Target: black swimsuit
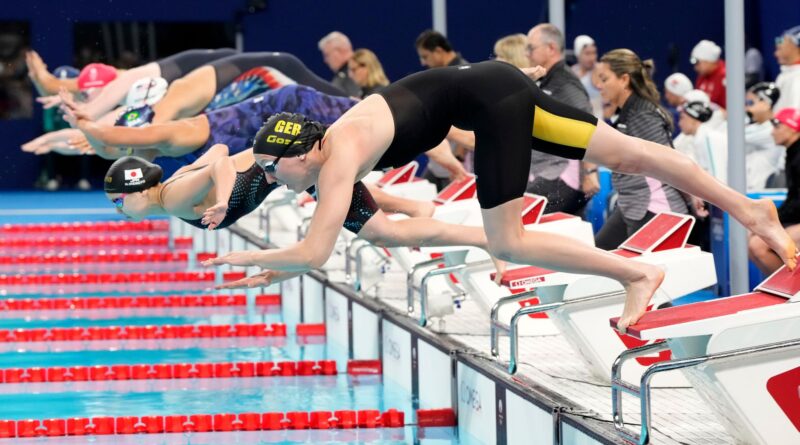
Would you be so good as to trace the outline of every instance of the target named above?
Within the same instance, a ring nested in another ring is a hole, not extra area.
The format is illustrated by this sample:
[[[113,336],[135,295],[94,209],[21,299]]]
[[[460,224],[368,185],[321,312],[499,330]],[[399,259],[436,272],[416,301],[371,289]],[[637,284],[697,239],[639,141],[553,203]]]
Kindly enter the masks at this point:
[[[201,66],[222,58],[237,54],[236,50],[228,48],[223,48],[219,49],[195,49],[183,51],[155,62],[159,66],[161,75],[168,83],[172,83],[172,81],[183,76],[193,70]]]
[[[366,187],[360,180],[354,185],[351,203],[343,227],[354,234],[358,234],[360,231],[369,220],[379,209],[373,197]],[[313,186],[306,191],[317,200],[316,188]]]
[[[482,208],[489,209],[522,196],[526,189],[532,149],[571,159],[582,159],[597,124],[597,117],[558,102],[542,92],[521,70],[506,63],[492,61],[469,65],[432,69],[411,75],[391,84],[379,93],[387,102],[394,118],[395,137],[375,168],[397,167],[408,163],[418,155],[438,145],[446,136],[451,126],[475,131],[475,172],[477,176],[478,198]]]
[[[262,169],[258,165],[254,163],[249,169],[243,172],[237,172],[232,193],[228,202],[228,210],[226,216],[217,229],[225,228],[236,222],[237,220],[255,210],[274,189],[278,187],[277,183],[268,183]],[[208,227],[202,224],[200,219],[189,220],[191,219],[179,218],[193,226],[203,229]]]
[[[339,88],[317,76],[306,67],[298,58],[291,54],[279,52],[258,52],[237,54],[217,60],[209,64],[214,68],[216,76],[216,93],[226,87],[242,74],[256,67],[270,67],[279,71],[299,84],[311,87],[325,94],[346,97],[346,93]]]

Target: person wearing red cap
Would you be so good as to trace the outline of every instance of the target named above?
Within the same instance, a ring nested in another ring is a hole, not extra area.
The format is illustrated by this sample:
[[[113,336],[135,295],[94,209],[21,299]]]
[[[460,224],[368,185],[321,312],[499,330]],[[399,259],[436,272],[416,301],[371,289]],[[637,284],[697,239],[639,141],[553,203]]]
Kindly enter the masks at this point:
[[[725,81],[726,73],[725,62],[720,58],[722,50],[720,47],[710,40],[702,40],[692,49],[690,61],[698,75],[695,84],[696,88],[705,92],[708,94],[712,102],[718,105],[722,108],[726,108],[726,90]]]
[[[773,119],[774,128],[772,134],[776,144],[786,147],[786,158],[785,165],[786,171],[787,193],[786,200],[778,209],[779,219],[789,235],[795,242],[800,241],[800,110],[796,108],[783,108],[776,113]],[[751,235],[749,241],[749,257],[763,273],[770,274],[779,268],[782,264],[781,260],[759,237]]]

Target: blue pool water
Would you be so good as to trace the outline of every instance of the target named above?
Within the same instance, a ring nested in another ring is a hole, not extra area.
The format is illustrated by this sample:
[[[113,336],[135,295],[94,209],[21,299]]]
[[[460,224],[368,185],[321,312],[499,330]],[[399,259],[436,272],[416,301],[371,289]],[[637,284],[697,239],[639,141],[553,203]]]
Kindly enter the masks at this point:
[[[97,382],[21,383],[0,384],[0,419],[37,419],[105,416],[123,416],[377,409],[383,411],[393,408],[404,411],[407,424],[415,422],[412,396],[378,376],[354,377],[342,374],[335,376],[105,381]],[[107,341],[94,348],[91,342],[64,342],[48,344],[15,344],[13,350],[0,349],[0,368],[60,367],[127,364],[197,363],[318,360],[347,357],[346,346],[326,343],[300,345],[295,336],[289,335],[277,347],[266,338],[244,345],[236,345],[236,339],[203,340],[199,341],[149,340],[130,343]],[[10,439],[0,439],[0,443],[73,444],[255,444],[326,443],[415,444],[421,442],[433,444],[476,444],[469,438],[458,438],[454,428],[409,428],[317,431],[279,431]],[[54,314],[50,311],[5,312],[0,319],[0,329],[127,325],[271,323],[285,322],[291,335],[299,316],[292,313],[265,313],[263,308],[222,308],[203,308],[209,312],[200,314],[169,309],[156,314],[127,310],[75,311],[68,314]],[[0,198],[0,223],[23,223],[119,220],[101,193],[4,193]],[[113,289],[107,291],[77,292],[79,296],[131,295],[129,290]],[[173,292],[155,291],[159,294],[198,293],[190,290],[177,289]],[[35,298],[47,295],[40,292],[24,295]],[[339,360],[338,367],[341,374],[345,368],[345,361]]]

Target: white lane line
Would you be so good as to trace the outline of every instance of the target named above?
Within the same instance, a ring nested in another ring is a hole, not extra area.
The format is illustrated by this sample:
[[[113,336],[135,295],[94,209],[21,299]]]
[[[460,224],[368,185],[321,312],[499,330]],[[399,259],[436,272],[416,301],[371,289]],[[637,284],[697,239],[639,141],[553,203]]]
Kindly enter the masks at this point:
[[[104,215],[109,214],[116,214],[115,209],[105,208],[59,208],[57,209],[54,208],[50,209],[0,209],[0,216],[16,216],[39,215],[85,215],[100,214]]]

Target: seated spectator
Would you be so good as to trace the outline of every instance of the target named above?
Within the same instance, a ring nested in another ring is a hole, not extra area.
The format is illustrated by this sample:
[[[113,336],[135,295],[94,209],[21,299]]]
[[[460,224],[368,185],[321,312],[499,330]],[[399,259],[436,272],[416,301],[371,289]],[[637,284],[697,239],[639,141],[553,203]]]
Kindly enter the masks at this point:
[[[795,240],[800,240],[800,184],[797,183],[800,179],[800,110],[793,108],[785,108],[780,110],[775,114],[774,123],[775,127],[772,133],[776,143],[786,147],[786,164],[787,197],[778,210],[778,215],[781,222],[790,236]],[[771,250],[758,237],[751,234],[748,247],[750,259],[756,264],[763,273],[768,274],[779,268],[782,264],[781,260],[773,254]]]
[[[784,169],[785,148],[776,144],[772,136],[773,127],[772,122],[774,104],[778,102],[781,92],[773,82],[761,82],[750,88],[746,94],[746,110],[748,118],[748,123],[745,128],[746,167],[747,171],[747,191],[759,190],[770,187],[782,187],[786,184],[782,174]]]
[[[526,51],[527,39],[524,34],[519,33],[507,36],[500,39],[494,44],[494,54],[496,59],[502,61],[509,63],[520,68],[526,68],[530,66]]]
[[[692,49],[690,62],[691,61],[698,76],[695,83],[696,88],[705,92],[709,95],[711,102],[716,104],[722,108],[726,108],[725,67],[725,62],[719,58],[722,51],[720,47],[713,42],[708,40],[702,40]]]
[[[780,66],[781,72],[777,77],[775,82],[781,93],[779,101],[773,106],[777,110],[788,107],[800,109],[800,26],[796,26],[784,32],[784,33],[776,39],[776,49],[774,54]]]
[[[594,86],[593,79],[593,75],[598,55],[597,48],[593,39],[586,35],[580,35],[574,39],[573,50],[578,62],[571,67],[575,74],[580,80],[589,96],[592,107],[593,113],[596,117],[602,117],[602,100],[598,89]]]
[[[338,31],[333,31],[321,39],[318,43],[318,48],[322,53],[325,62],[334,74],[331,83],[336,86],[345,91],[349,96],[358,97],[361,93],[360,89],[348,75],[348,60],[353,56],[353,47],[348,37],[344,34]]]
[[[664,99],[670,107],[677,108],[685,102],[684,95],[693,89],[692,83],[688,77],[681,73],[673,73],[665,79],[664,86]]]
[[[695,100],[686,102],[679,107],[679,119],[678,123],[681,133],[692,137],[688,155],[694,159],[701,167],[723,183],[727,183],[728,158],[727,149],[727,139],[726,135],[704,124],[710,121],[713,111],[708,102]]]
[[[359,97],[363,98],[371,94],[378,92],[390,83],[385,74],[382,66],[376,55],[368,49],[357,49],[348,62],[348,71],[350,78],[361,88],[361,93]]]

